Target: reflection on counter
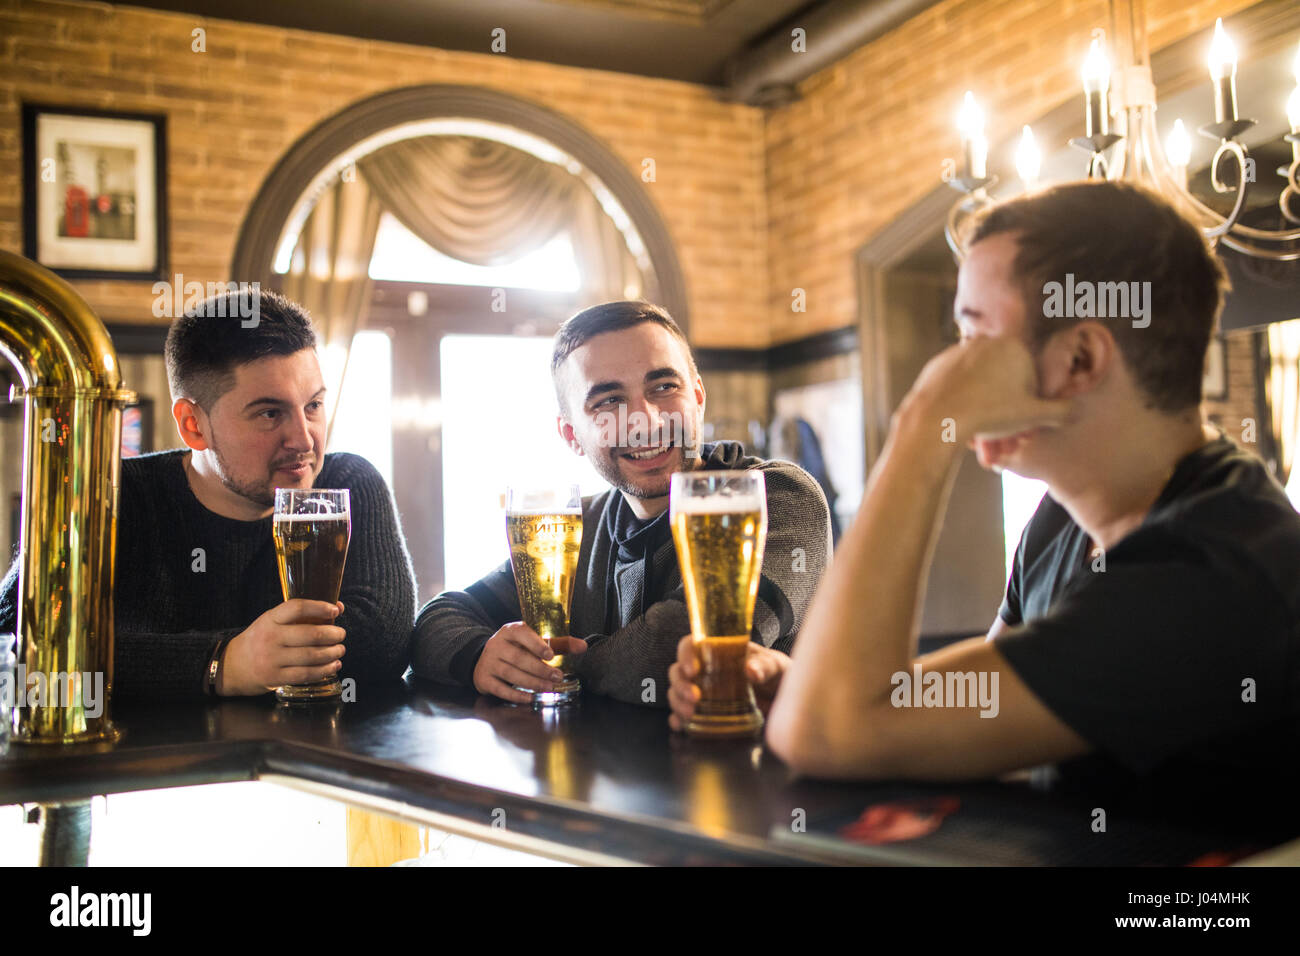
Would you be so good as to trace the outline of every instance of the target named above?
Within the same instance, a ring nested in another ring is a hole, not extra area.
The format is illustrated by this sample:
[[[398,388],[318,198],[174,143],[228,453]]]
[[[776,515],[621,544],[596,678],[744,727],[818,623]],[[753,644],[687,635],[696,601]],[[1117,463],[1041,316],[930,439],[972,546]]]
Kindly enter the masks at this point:
[[[548,866],[564,864],[437,830],[403,823],[325,797],[267,782],[248,781],[97,796],[90,798],[91,830],[88,864],[93,867],[142,866],[408,866]],[[0,805],[0,866],[35,867],[40,857],[41,813],[48,808],[33,805]]]

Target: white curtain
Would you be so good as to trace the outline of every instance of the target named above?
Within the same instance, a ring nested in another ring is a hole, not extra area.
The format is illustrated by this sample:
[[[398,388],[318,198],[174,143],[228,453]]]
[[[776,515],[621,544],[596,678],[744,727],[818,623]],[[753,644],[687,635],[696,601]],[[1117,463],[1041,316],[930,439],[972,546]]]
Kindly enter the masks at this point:
[[[587,297],[596,301],[640,296],[644,280],[622,235],[583,180],[559,166],[505,144],[469,136],[423,136],[394,143],[358,161],[358,171],[382,205],[417,236],[444,255],[482,266],[503,265],[539,248],[561,232],[570,232]]]
[[[301,230],[283,284],[284,295],[302,305],[310,313],[324,351],[328,422],[332,425],[353,337],[364,325],[373,289],[368,270],[375,243],[382,207],[367,185],[356,176],[338,180],[323,192]]]

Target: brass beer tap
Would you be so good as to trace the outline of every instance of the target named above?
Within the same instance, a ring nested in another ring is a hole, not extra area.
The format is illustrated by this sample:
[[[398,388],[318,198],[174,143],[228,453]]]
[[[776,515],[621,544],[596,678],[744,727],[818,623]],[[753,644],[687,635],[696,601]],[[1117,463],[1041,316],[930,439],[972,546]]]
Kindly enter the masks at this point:
[[[0,250],[0,351],[17,369],[22,385],[12,387],[10,399],[24,399],[24,458],[17,624],[19,677],[15,683],[14,740],[21,743],[68,744],[115,740],[118,735],[110,719],[114,637],[113,585],[119,481],[122,408],[136,396],[123,388],[115,349],[105,327],[87,303],[68,283],[37,263]],[[103,693],[96,705],[88,707],[86,681],[99,681]]]

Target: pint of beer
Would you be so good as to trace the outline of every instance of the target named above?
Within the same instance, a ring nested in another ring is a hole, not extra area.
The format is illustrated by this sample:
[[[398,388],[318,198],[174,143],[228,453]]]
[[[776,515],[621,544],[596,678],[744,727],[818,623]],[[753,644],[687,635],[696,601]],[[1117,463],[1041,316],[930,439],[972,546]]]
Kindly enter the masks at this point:
[[[705,736],[750,735],[760,730],[763,721],[744,670],[762,564],[767,526],[764,474],[758,470],[734,471],[705,470],[673,474],[670,487],[670,515],[700,672],[697,680],[702,696],[686,728],[689,734]]]
[[[334,603],[338,602],[350,536],[350,496],[348,490],[277,488],[272,528],[284,600],[299,598]],[[314,683],[277,687],[277,699],[295,701],[338,697],[341,693],[341,681],[335,676]]]
[[[522,616],[525,623],[549,644],[552,638],[570,636],[569,613],[582,538],[582,515],[580,491],[577,485],[554,488],[531,489],[511,486],[507,495],[507,536]],[[533,706],[550,706],[574,702],[579,696],[580,680],[572,674],[572,663],[561,653],[545,662],[561,671],[566,679],[550,688],[533,691]]]

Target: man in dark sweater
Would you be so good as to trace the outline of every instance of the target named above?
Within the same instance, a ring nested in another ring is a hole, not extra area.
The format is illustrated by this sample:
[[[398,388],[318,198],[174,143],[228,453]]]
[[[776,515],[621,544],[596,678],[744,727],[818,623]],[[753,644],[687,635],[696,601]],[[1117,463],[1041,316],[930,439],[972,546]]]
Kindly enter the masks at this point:
[[[372,465],[354,454],[325,454],[324,389],[310,320],[298,306],[272,293],[259,294],[253,327],[238,317],[250,314],[247,303],[209,301],[172,323],[165,355],[178,433],[188,448],[124,460],[122,468],[115,573],[115,694],[188,699],[205,694],[256,695],[286,683],[307,683],[338,675],[362,692],[366,682],[400,677],[407,667],[411,623],[414,616],[414,579],[390,491]],[[271,531],[275,487],[350,489],[351,535],[339,603],[283,599]],[[0,586],[0,632],[15,628],[18,565],[16,561]]]
[[[412,652],[416,676],[471,687],[509,701],[528,702],[530,694],[517,688],[549,689],[557,671],[544,662],[555,652],[575,655],[584,691],[655,706],[666,706],[667,674],[678,640],[691,630],[669,520],[669,480],[672,472],[696,469],[762,469],[765,474],[769,526],[750,649],[790,649],[830,553],[829,514],[821,489],[809,475],[791,463],[753,458],[734,442],[696,445],[706,397],[689,347],[679,327],[663,309],[641,302],[614,302],[590,308],[568,320],[557,336],[551,365],[561,412],[556,420],[560,436],[576,454],[585,455],[613,489],[583,501],[583,535],[570,615],[572,637],[551,648],[522,622],[512,567],[508,561],[463,592],[446,592],[429,603],[419,614]]]
[[[979,220],[959,276],[955,312],[963,340],[929,362],[902,403],[854,524],[844,537],[791,659],[771,655],[767,692],[779,683],[768,726],[768,742],[799,771],[831,777],[958,779],[1053,764],[1077,783],[1187,793],[1187,786],[1252,793],[1255,799],[1295,791],[1261,783],[1295,777],[1300,731],[1300,517],[1263,464],[1204,423],[1200,406],[1204,359],[1226,290],[1226,276],[1196,228],[1164,200],[1131,184],[1088,182],[1063,185],[993,207]],[[1048,492],[1021,539],[1002,611],[989,632],[918,658],[914,640],[930,551],[961,451],[969,440],[984,464],[1046,481]],[[674,668],[673,700],[677,718],[690,713],[689,659]],[[1066,312],[1053,299],[1064,286],[1076,291]]]

